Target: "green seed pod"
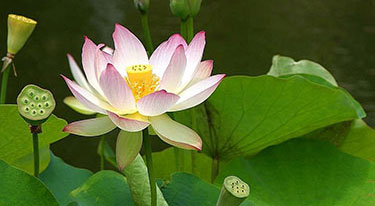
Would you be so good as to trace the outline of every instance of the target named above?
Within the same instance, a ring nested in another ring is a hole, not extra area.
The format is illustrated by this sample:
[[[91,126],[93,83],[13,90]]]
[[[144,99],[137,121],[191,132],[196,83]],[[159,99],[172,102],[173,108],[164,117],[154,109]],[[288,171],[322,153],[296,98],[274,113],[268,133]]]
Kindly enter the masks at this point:
[[[170,7],[172,14],[182,19],[182,20],[186,20],[188,17],[190,13],[190,8],[188,0],[170,0]]]
[[[37,23],[35,20],[21,16],[13,14],[9,14],[8,17],[8,40],[7,44],[8,48],[8,53],[10,53],[14,55],[22,48],[29,37],[33,31]]]
[[[41,124],[47,120],[52,113],[54,109],[56,104],[53,96],[51,92],[47,90],[41,88],[35,85],[30,84],[24,87],[18,96],[17,101],[18,108],[20,115],[24,118],[26,122],[33,126],[37,126]]]
[[[221,192],[218,199],[216,206],[226,206],[230,205],[233,206],[237,206],[241,204],[249,195],[250,193],[250,188],[247,184],[237,177],[235,176],[229,176],[224,179],[224,182],[222,186]]]

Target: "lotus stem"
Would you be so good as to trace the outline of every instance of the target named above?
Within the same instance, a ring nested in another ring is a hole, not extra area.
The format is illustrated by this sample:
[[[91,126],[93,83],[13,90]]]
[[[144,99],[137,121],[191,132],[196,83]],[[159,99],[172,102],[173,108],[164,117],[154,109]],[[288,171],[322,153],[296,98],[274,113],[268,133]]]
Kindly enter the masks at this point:
[[[105,164],[104,149],[104,141],[106,141],[105,138],[107,136],[102,136],[99,144],[100,148],[99,147],[100,151],[99,153],[100,155],[100,170],[104,170]]]
[[[142,25],[144,33],[145,41],[148,53],[150,56],[153,53],[154,49],[152,41],[149,27],[148,16],[147,12],[141,12],[141,17]]]
[[[40,164],[39,155],[39,142],[38,133],[41,133],[41,125],[35,126],[29,125],[31,134],[32,132],[33,142],[33,147],[34,165],[34,175],[37,179],[39,176],[39,162]]]
[[[187,20],[181,19],[180,28],[180,33],[182,37],[186,40],[187,40]]]
[[[146,129],[143,130],[143,149],[145,153],[146,157],[146,163],[148,171],[149,180],[151,192],[151,206],[155,206],[157,205],[156,198],[156,189],[155,178],[153,169],[152,154],[151,140],[148,131],[147,127]]]
[[[7,66],[9,67],[5,69],[3,73],[1,86],[0,103],[1,104],[5,104],[6,99],[7,87],[9,74],[10,70],[10,66]]]
[[[187,20],[187,42],[191,42],[192,38],[193,40],[194,32],[194,26],[193,22],[194,20],[192,16],[189,16]]]

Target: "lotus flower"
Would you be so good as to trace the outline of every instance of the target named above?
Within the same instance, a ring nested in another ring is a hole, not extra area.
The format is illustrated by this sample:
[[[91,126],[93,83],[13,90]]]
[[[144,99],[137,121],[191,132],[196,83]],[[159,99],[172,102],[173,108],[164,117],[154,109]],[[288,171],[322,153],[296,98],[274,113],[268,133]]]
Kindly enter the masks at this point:
[[[166,113],[184,110],[195,106],[203,102],[212,94],[224,77],[224,74],[211,76],[213,60],[201,61],[205,44],[205,32],[198,32],[189,45],[185,41],[179,34],[172,35],[168,40],[159,45],[149,59],[147,53],[141,42],[127,29],[117,23],[113,35],[115,50],[111,51],[102,44],[97,45],[86,37],[82,51],[82,63],[85,75],[81,71],[79,67],[72,57],[68,55],[71,68],[76,83],[62,75],[72,93],[78,101],[88,109],[106,115],[102,117],[74,122],[65,127],[63,131],[83,136],[95,136],[104,134],[118,127],[122,130],[129,132],[141,131],[151,125],[157,135],[164,141],[179,148],[201,150],[202,142],[198,134],[189,128],[171,119]],[[140,137],[128,141],[142,141]]]

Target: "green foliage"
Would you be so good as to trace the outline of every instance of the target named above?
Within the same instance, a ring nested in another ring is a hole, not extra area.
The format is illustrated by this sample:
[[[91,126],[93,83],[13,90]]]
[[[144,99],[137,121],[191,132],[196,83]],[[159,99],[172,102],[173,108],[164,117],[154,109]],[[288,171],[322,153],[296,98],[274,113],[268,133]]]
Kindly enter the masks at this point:
[[[29,130],[28,125],[19,115],[17,105],[0,105],[0,132],[1,136],[0,141],[0,159],[3,160],[9,164],[22,169],[31,174],[33,173],[32,140],[32,136]],[[49,162],[49,144],[59,140],[67,136],[69,134],[61,132],[63,128],[67,123],[66,121],[51,114],[51,117],[44,123],[42,128],[43,132],[39,134],[40,158],[40,171],[43,171],[47,166]]]
[[[9,205],[26,206],[34,205],[43,206],[57,206],[58,204],[54,197],[51,193],[44,185],[44,184],[34,177],[5,163],[4,161],[0,160],[0,205],[5,206]]]
[[[177,168],[176,162],[176,158],[173,147],[164,150],[160,152],[153,153],[153,162],[155,166],[154,170],[156,178],[166,179],[170,179],[172,174],[176,172],[184,172],[193,173],[192,166],[191,151],[185,150],[181,150],[183,157],[183,161],[179,160],[182,165],[182,171]],[[196,157],[195,168],[194,174],[200,178],[208,182],[211,181],[211,171],[212,159],[205,154],[201,153],[195,153]]]
[[[217,200],[219,196],[220,191],[218,187],[214,185],[208,183],[191,174],[185,173],[175,173],[172,177],[170,182],[166,182],[162,188],[161,188],[163,193],[166,200],[170,206],[207,206],[216,205]],[[240,205],[244,206],[248,206],[250,202],[246,201]]]
[[[298,75],[285,78],[279,78],[271,76],[248,77],[242,76],[237,76],[226,78],[208,101],[202,106],[175,114],[176,119],[194,128],[201,136],[203,140],[203,151],[212,157],[216,157],[221,160],[244,156],[253,155],[265,148],[308,133],[316,129],[340,122],[364,117],[365,113],[357,102],[346,92],[339,88],[331,88],[314,83],[304,77]]]
[[[132,197],[136,205],[148,206],[151,205],[151,194],[149,180],[146,166],[144,161],[139,153],[135,160],[128,166],[123,170],[123,172],[127,178]],[[156,187],[157,193],[157,206],[166,206],[167,204],[164,199],[163,195],[158,187]],[[158,167],[154,162],[154,168]]]
[[[317,140],[302,139],[297,139],[266,149],[253,158],[247,159],[240,158],[232,161],[225,166],[220,173],[216,181],[217,184],[221,184],[224,178],[229,175],[236,175],[249,184],[251,188],[251,192],[249,199],[253,204],[261,206],[264,205],[295,206],[305,205],[318,206],[334,205],[342,206],[351,205],[362,206],[375,205],[375,184],[373,183],[375,176],[375,165],[369,161],[356,158],[337,150],[333,145]]]
[[[53,194],[56,198],[60,205],[68,205],[70,197],[69,196],[70,192],[82,185],[92,174],[92,172],[88,170],[84,169],[76,168],[67,164],[61,159],[57,157],[51,152],[51,161],[46,170],[40,175],[40,179],[47,187]]]
[[[103,170],[91,176],[83,185],[76,189],[71,192],[70,196],[72,202],[75,202],[80,206],[90,206],[97,205],[104,206],[125,205],[130,206],[135,205],[130,194],[129,187],[127,183],[126,178],[122,175],[116,172]],[[73,203],[70,205],[74,205]]]
[[[360,120],[356,120],[350,125],[350,129],[342,143],[339,147],[340,150],[358,157],[372,161],[375,161],[375,130],[368,126],[364,121]]]
[[[322,78],[331,84],[335,86],[337,86],[336,80],[334,78],[325,68],[318,64],[314,62],[307,60],[302,60],[297,62],[292,59],[292,58],[277,55],[273,57],[272,61],[272,65],[268,74],[277,77],[292,75],[297,74],[305,74],[313,76],[317,76]]]

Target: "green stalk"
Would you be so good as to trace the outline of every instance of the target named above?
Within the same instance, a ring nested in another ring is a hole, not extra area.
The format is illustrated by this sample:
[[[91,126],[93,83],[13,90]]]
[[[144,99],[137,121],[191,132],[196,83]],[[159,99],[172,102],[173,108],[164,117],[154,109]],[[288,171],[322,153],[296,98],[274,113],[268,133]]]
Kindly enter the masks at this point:
[[[149,55],[151,55],[154,50],[154,48],[152,42],[149,26],[148,18],[148,14],[144,12],[141,12],[141,17],[142,25],[144,33],[145,41],[147,50]]]
[[[105,164],[104,149],[104,141],[106,141],[105,138],[107,136],[102,136],[99,144],[100,146],[100,170],[104,170]]]
[[[187,41],[190,42],[191,42],[192,38],[193,40],[194,34],[194,30],[193,17],[189,16],[187,20]]]
[[[180,32],[182,37],[186,40],[187,38],[187,20],[185,20],[181,19],[180,28]]]
[[[155,206],[157,205],[156,198],[156,186],[154,172],[153,170],[152,155],[151,140],[148,131],[147,127],[146,129],[143,130],[143,149],[145,153],[146,157],[146,163],[148,171],[149,180],[151,192],[151,206]]]
[[[39,149],[38,134],[39,133],[35,132],[33,134],[32,132],[33,140],[33,146],[34,162],[34,176],[38,178],[39,176]]]
[[[8,79],[10,70],[10,66],[8,66],[3,73],[1,87],[0,100],[0,104],[5,104],[7,88]]]

